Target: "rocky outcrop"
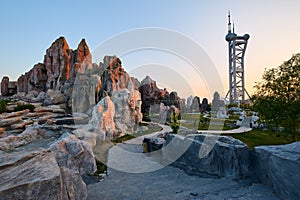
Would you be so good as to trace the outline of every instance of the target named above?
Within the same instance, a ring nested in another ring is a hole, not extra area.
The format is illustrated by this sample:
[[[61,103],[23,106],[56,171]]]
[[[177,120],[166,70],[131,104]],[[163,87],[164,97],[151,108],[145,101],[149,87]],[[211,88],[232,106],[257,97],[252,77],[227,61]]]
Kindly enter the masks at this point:
[[[159,89],[156,84],[156,82],[152,80],[149,76],[147,76],[142,80],[141,85],[139,89],[140,93],[141,93],[142,105],[143,120],[146,121],[151,121],[150,117],[149,116],[150,108],[155,105],[158,105],[159,108],[160,103],[162,103],[166,106],[170,106],[173,105],[180,109],[181,102],[176,92],[172,92],[170,93],[165,89]]]
[[[72,96],[69,100],[68,105],[72,105],[72,111],[74,112],[78,112],[85,113],[91,115],[93,108],[99,100],[97,95],[100,90],[101,84],[101,80],[99,75],[93,75],[89,76],[80,74],[77,74],[76,78],[72,87],[69,88],[69,95],[66,89],[65,92],[66,96]]]
[[[8,94],[8,89],[9,77],[5,76],[2,78],[1,85],[1,95],[3,96],[7,96]]]
[[[115,106],[110,97],[106,96],[107,97],[102,98],[100,102],[94,107],[91,120],[90,121],[86,128],[86,129],[99,132],[103,134],[103,137],[108,136],[109,139],[115,137],[116,132],[114,119],[115,111]]]
[[[86,186],[81,177],[78,171],[74,171],[64,167],[60,167],[57,162],[55,152],[47,150],[42,151],[26,152],[20,152],[16,154],[10,153],[1,153],[0,157],[1,162],[0,171],[0,196],[4,199],[79,199],[87,199],[87,191]]]
[[[285,145],[269,146],[263,146],[255,147],[254,154],[252,161],[254,166],[254,170],[253,175],[256,175],[261,182],[272,187],[274,192],[278,194],[282,199],[300,199],[300,190],[299,192],[300,178],[299,170],[300,164],[300,142],[296,142],[294,143]]]
[[[78,46],[76,50],[72,51],[70,54],[71,58],[70,59],[70,65],[71,67],[69,72],[69,76],[66,77],[67,81],[68,80],[70,79],[71,82],[74,82],[77,74],[78,72],[82,74],[83,74],[88,70],[92,69],[92,55],[86,42],[85,39],[82,39]]]
[[[228,177],[239,179],[249,176],[249,167],[250,163],[249,158],[249,150],[246,144],[231,137],[199,134],[193,134],[189,133],[189,135],[185,137],[171,134],[167,135],[167,140],[164,152],[164,159],[176,161],[172,165],[183,169],[189,174],[205,176]]]
[[[142,120],[141,107],[141,99],[139,91],[135,89],[138,84],[135,79],[130,77],[127,72],[125,72],[121,64],[120,59],[115,56],[105,56],[102,63],[100,63],[100,68],[104,69],[101,78],[101,82],[102,83],[98,82],[97,88],[100,88],[98,96],[100,100],[93,110],[92,114],[92,118],[87,128],[89,130],[94,129],[93,127],[103,134],[109,138],[114,138],[118,136],[126,133],[130,134],[134,132],[137,126]],[[98,89],[95,88],[94,91]]]
[[[52,43],[51,47],[46,50],[46,54],[44,57],[44,62],[47,72],[47,89],[60,90],[61,90],[65,81],[69,79],[70,77],[70,50],[66,40],[64,37],[59,37],[56,41]]]
[[[85,141],[77,139],[76,135],[65,133],[60,137],[56,138],[60,135],[60,131],[52,131],[45,128],[33,127],[29,127],[22,133],[16,136],[10,136],[0,139],[0,193],[1,199],[81,199],[87,199],[87,190],[81,176],[93,174],[96,170],[96,166],[91,144]]]
[[[141,104],[141,98],[140,93],[136,90],[129,91],[128,89],[121,89],[123,90],[113,93],[113,94],[111,98],[114,103],[115,107],[115,112],[114,119],[116,127],[116,130],[122,133],[134,133],[134,132],[142,121]]]
[[[12,94],[18,93],[20,95],[24,93],[28,101],[37,101],[36,96],[42,92],[48,92],[48,90],[59,91],[65,96],[68,107],[71,108],[73,97],[78,97],[73,101],[78,102],[86,102],[85,96],[90,96],[90,105],[94,106],[97,100],[96,95],[99,92],[100,88],[97,90],[99,78],[91,76],[99,72],[97,64],[92,65],[92,57],[85,39],[83,39],[75,50],[70,49],[65,38],[60,36],[46,51],[46,55],[44,57],[44,62],[36,64],[32,69],[19,77],[17,83],[17,91],[13,92]],[[75,84],[74,83],[78,74],[82,75]],[[89,109],[83,108],[79,108],[79,110],[75,110],[75,112],[82,110],[86,111]],[[33,91],[38,93],[34,96],[29,94]],[[4,96],[8,95],[4,88]],[[7,85],[4,78],[3,86]],[[76,90],[75,94],[72,94],[74,88]],[[47,99],[46,104],[52,103],[48,101]],[[92,81],[85,81],[90,79]],[[41,101],[42,99],[37,99]]]
[[[56,153],[56,158],[59,166],[61,167],[65,167],[71,170],[80,172],[81,175],[91,175],[97,170],[93,152],[92,147],[88,142],[80,140],[74,135],[68,133],[64,133],[57,141],[50,146],[51,150]]]
[[[99,99],[101,99],[107,95],[111,97],[112,96],[114,92],[119,91],[125,88],[132,89],[134,89],[134,86],[128,73],[124,71],[124,69],[122,66],[121,61],[118,57],[114,56],[105,56],[103,65],[105,70],[104,71],[101,76],[101,88],[99,94]]]
[[[1,85],[1,95],[4,96],[10,96],[15,94],[17,90],[17,82],[15,81],[9,81],[9,77],[5,76],[2,78]]]
[[[55,90],[49,89],[46,94],[46,96],[44,102],[45,105],[53,105],[62,104],[67,102],[67,100],[66,96],[59,91],[60,90]]]

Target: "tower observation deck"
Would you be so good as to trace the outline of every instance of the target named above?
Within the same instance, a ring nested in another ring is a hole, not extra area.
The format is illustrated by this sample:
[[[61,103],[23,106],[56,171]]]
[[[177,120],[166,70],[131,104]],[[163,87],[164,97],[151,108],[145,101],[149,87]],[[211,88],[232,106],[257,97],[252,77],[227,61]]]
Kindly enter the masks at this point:
[[[244,64],[244,58],[248,40],[250,37],[249,33],[242,36],[238,36],[235,32],[234,27],[235,26],[231,27],[230,11],[228,14],[228,33],[225,38],[228,43],[229,59],[229,90],[226,96],[226,99],[229,99],[230,103],[245,103],[245,93],[250,98],[249,94],[248,93],[245,88],[245,80],[244,75],[245,77]]]

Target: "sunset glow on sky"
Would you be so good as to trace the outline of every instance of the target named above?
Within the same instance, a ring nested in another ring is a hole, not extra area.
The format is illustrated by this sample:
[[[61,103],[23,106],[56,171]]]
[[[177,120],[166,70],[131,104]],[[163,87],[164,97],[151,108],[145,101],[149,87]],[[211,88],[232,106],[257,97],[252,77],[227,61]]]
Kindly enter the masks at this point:
[[[191,39],[203,49],[212,61],[222,80],[224,92],[220,92],[223,97],[228,89],[228,62],[227,43],[224,38],[227,33],[227,11],[231,10],[232,18],[235,24],[235,32],[240,35],[248,33],[250,37],[245,58],[246,88],[252,95],[255,82],[260,80],[265,68],[276,67],[280,65],[294,54],[300,52],[300,11],[300,0],[290,0],[284,1],[280,0],[228,1],[199,1],[195,0],[179,1],[163,1],[159,0],[147,1],[130,0],[126,1],[33,1],[34,0],[24,1],[11,0],[1,2],[0,13],[1,30],[0,35],[1,52],[0,57],[0,76],[8,75],[11,80],[16,80],[18,76],[32,68],[35,63],[42,62],[46,50],[54,40],[61,36],[65,36],[70,47],[75,49],[82,38],[85,38],[92,52],[104,41],[123,32],[146,27],[156,27],[175,31]],[[187,97],[190,91],[201,98],[206,97],[210,99],[213,91],[209,91],[209,86],[205,85],[205,78],[215,78],[213,77],[203,77],[198,79],[188,70],[187,63],[165,53],[146,51],[144,52],[137,52],[121,57],[124,69],[138,76],[147,76],[137,66],[144,68],[155,64],[153,68],[162,69],[157,66],[163,66],[167,69],[171,69],[178,73],[183,73],[183,78],[191,88],[187,88],[185,83],[178,85],[179,80],[175,80],[174,84],[165,85],[162,80],[174,81],[171,75],[162,71],[157,78],[161,85],[171,89],[176,89],[181,96]],[[99,63],[105,55],[98,57],[93,57],[94,62]]]

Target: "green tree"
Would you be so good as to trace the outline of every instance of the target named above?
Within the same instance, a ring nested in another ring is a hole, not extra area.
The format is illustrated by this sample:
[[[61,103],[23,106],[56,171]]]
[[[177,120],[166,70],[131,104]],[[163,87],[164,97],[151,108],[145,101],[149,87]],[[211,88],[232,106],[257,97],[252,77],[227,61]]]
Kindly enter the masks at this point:
[[[173,133],[177,134],[181,124],[179,120],[178,119],[179,115],[175,112],[173,112],[171,118],[171,123],[169,123],[169,126],[172,128],[173,132]]]
[[[284,127],[286,131],[292,133],[295,141],[295,137],[300,127],[300,60],[300,55],[299,53],[292,56],[292,58],[276,68],[269,69],[264,72],[261,82],[257,83],[256,87],[256,92],[253,97],[253,103],[254,101],[253,109],[259,112],[261,119],[266,121],[269,125],[280,126]]]

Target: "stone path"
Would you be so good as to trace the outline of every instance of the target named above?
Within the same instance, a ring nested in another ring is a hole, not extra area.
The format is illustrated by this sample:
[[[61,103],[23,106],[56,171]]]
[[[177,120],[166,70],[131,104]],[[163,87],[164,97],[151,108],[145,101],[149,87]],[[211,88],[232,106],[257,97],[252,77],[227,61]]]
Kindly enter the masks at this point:
[[[137,200],[141,199],[146,200],[158,199],[187,200],[218,200],[222,199],[251,200],[278,200],[269,187],[258,183],[254,183],[250,180],[235,181],[228,178],[217,179],[213,178],[207,178],[188,175],[181,170],[170,166],[164,166],[159,163],[159,155],[155,154],[143,154],[142,144],[144,137],[151,137],[167,131],[171,131],[171,127],[164,125],[160,125],[164,130],[147,135],[142,136],[129,140],[122,144],[115,145],[109,150],[108,157],[108,175],[103,182],[92,184],[87,186],[88,190],[88,200],[95,200],[99,199],[108,200]],[[241,127],[240,128],[221,132],[240,133],[250,131],[249,128]]]
[[[157,123],[154,123],[160,126],[161,128],[162,126],[162,130],[160,131],[145,135],[134,138],[135,139],[128,140],[122,143],[129,144],[141,144],[143,143],[143,139],[146,137],[155,137],[155,136],[160,134],[163,133],[168,132],[172,132],[172,130],[169,126]]]
[[[273,193],[270,188],[258,183],[252,184],[250,180],[244,180],[239,182],[226,178],[219,179],[198,177],[188,175],[181,170],[170,166],[159,166],[160,164],[146,154],[142,154],[142,145],[120,144],[111,149],[109,155],[109,162],[112,162],[112,159],[118,162],[123,168],[135,161],[135,158],[140,159],[136,157],[132,157],[131,160],[123,156],[117,158],[111,155],[115,149],[122,149],[125,151],[135,153],[144,157],[147,164],[143,166],[143,163],[136,163],[138,169],[133,173],[123,172],[110,168],[108,170],[108,175],[103,182],[92,184],[87,186],[88,190],[88,200],[94,200],[98,199],[105,200],[117,200],[122,199],[127,200],[137,200],[141,199],[149,200],[170,199],[174,200],[178,199],[183,200],[197,199],[202,200],[227,199],[262,200],[274,200],[278,199]],[[149,172],[138,173],[139,166],[147,167]],[[156,170],[149,170],[153,167],[161,167]],[[132,169],[132,165],[128,168]]]
[[[197,132],[202,133],[207,133],[220,135],[237,134],[248,132],[252,130],[252,128],[246,127],[240,126],[242,127],[236,128],[238,129],[226,130],[200,130]]]

